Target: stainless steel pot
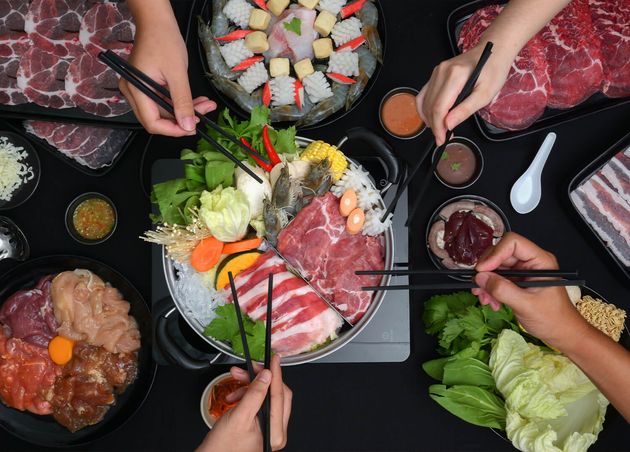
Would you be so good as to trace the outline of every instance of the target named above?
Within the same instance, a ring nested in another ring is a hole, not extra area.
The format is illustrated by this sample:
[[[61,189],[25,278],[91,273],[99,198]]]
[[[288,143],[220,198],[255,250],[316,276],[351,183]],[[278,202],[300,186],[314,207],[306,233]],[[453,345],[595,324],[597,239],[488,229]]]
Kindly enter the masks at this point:
[[[185,368],[196,369],[207,367],[224,354],[240,360],[244,359],[233,352],[231,346],[226,343],[203,335],[203,326],[187,316],[182,306],[182,301],[176,297],[175,284],[177,277],[177,271],[163,249],[162,257],[165,276],[168,288],[175,306],[158,319],[156,329],[156,339],[160,348],[168,358]],[[348,343],[360,333],[372,319],[379,308],[386,294],[384,290],[376,293],[372,302],[366,313],[357,324],[351,327],[344,325],[337,338],[326,345],[314,351],[283,358],[282,365],[295,365],[307,363],[316,360],[333,353]],[[398,183],[401,175],[398,161],[388,143],[379,136],[365,128],[355,128],[348,131],[345,137],[341,139],[337,146],[341,148],[348,140],[361,140],[370,146],[375,152],[387,170],[386,179],[374,182],[383,195],[392,185]],[[217,349],[219,353],[206,360],[196,360],[183,351],[168,333],[166,327],[168,319],[175,314],[181,315],[188,324],[203,340]],[[385,262],[385,269],[392,270],[394,263],[394,238],[391,226],[384,234]],[[305,147],[314,140],[298,137],[298,143],[301,147]],[[381,285],[387,286],[390,282],[391,276],[386,274],[381,281]]]

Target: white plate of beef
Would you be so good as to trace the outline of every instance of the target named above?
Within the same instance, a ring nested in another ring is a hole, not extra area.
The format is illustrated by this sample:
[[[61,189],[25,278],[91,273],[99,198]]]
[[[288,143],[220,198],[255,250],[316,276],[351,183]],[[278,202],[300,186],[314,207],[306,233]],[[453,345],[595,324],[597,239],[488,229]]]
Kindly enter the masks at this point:
[[[630,74],[625,63],[630,57],[630,36],[626,36],[626,45],[618,45],[614,37],[629,30],[618,20],[613,0],[601,0],[598,7],[593,6],[584,1],[574,1],[553,20],[554,27],[544,27],[521,51],[519,60],[515,63],[499,96],[487,107],[475,114],[475,120],[482,134],[489,140],[502,141],[532,133],[630,102]],[[447,31],[454,56],[473,46],[487,26],[499,13],[505,0],[475,0],[454,10],[447,19]],[[527,77],[523,78],[514,70],[515,64]],[[558,40],[569,44],[570,50],[558,45]],[[510,99],[503,97],[502,93],[511,93]],[[522,113],[514,116],[514,110]]]
[[[602,245],[628,278],[630,278],[630,133],[619,140],[576,175],[568,186],[568,196],[572,205],[592,234]]]

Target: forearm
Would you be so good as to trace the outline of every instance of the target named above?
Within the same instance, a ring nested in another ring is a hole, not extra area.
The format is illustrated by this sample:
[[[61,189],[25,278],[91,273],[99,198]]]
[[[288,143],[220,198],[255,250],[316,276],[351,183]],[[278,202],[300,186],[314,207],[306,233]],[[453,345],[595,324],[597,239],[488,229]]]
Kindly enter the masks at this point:
[[[128,0],[129,9],[133,16],[136,24],[140,30],[146,27],[158,27],[167,26],[171,27],[173,26],[177,27],[177,23],[169,0]]]
[[[630,374],[630,352],[604,334],[589,325],[579,332],[575,332],[572,342],[561,347],[560,350],[574,362],[584,372],[628,422],[630,422],[630,387],[628,383]]]
[[[568,4],[571,0],[511,0],[482,36],[479,44],[483,46],[487,41],[492,41],[494,45],[493,52],[502,54],[511,61],[517,56],[523,46],[559,12]]]

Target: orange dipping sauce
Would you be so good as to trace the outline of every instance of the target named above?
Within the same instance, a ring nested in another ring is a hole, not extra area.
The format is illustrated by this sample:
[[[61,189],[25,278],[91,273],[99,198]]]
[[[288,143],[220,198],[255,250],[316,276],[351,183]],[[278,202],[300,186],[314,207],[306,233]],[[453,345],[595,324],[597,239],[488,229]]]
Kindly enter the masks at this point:
[[[416,104],[416,97],[412,92],[404,91],[399,91],[393,93],[384,100],[381,107],[381,121],[385,129],[393,135],[403,138],[409,138],[415,136],[423,130],[424,124],[417,111]]]
[[[234,402],[228,402],[226,399],[227,395],[242,387],[248,386],[246,384],[231,377],[229,377],[220,381],[212,387],[208,402],[208,411],[211,417],[216,420],[238,404],[238,401]]]

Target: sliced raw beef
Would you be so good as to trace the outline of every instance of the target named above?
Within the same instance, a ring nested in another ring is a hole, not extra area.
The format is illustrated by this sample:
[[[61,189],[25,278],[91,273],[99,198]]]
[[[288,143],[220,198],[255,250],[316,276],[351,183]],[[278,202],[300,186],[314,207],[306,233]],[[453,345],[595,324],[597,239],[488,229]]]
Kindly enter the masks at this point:
[[[541,32],[541,38],[546,51],[550,81],[550,90],[548,94],[548,106],[555,108],[570,108],[578,104],[600,90],[603,78],[600,43],[594,32],[587,0],[572,0]]]
[[[311,287],[288,270],[285,262],[271,250],[259,257],[255,264],[237,276],[235,282],[240,307],[253,320],[266,320],[268,274],[274,273],[272,316],[272,333],[271,344],[273,351],[281,356],[291,356],[308,351],[335,337],[342,324],[342,320],[337,313],[328,306]],[[232,302],[231,293],[227,288],[228,301]]]
[[[528,127],[536,121],[543,113],[547,104],[550,83],[544,46],[539,36],[535,35],[523,48],[513,63],[504,86],[487,107],[481,110],[479,114],[484,120],[497,127],[509,130],[520,130]],[[458,43],[460,49],[464,52],[475,46],[479,41],[483,33],[503,9],[497,4],[478,9],[464,25],[461,30]]]
[[[17,85],[22,91],[28,100],[41,106],[60,109],[75,106],[65,88],[65,79],[70,65],[68,61],[37,47],[33,47],[21,57],[17,78]]]
[[[115,129],[63,123],[40,121],[24,121],[24,127],[27,132],[47,142],[68,157],[91,169],[99,169],[111,165],[124,146],[131,132],[125,129]]]
[[[30,48],[30,41],[26,33],[17,31],[12,31],[0,36],[0,58],[19,58]]]
[[[351,322],[355,323],[361,319],[372,302],[373,293],[360,290],[362,286],[379,285],[381,277],[377,276],[357,276],[354,271],[363,270],[382,270],[384,266],[384,248],[380,237],[372,237],[359,234],[352,235],[345,231],[346,219],[339,214],[339,200],[330,192],[322,196],[318,197],[300,211],[293,220],[278,236],[278,251],[294,267]]]
[[[19,66],[19,60],[15,58],[0,58],[0,104],[7,105],[15,105],[28,102],[26,98],[20,89],[17,84],[17,74]]]
[[[601,49],[604,73],[603,90],[604,94],[610,97],[624,97],[630,95],[630,2],[626,0],[589,0],[590,9],[595,33],[601,43]]]
[[[10,31],[24,31],[25,16],[28,10],[29,0],[0,0],[0,37]]]
[[[73,102],[85,112],[105,117],[121,115],[131,110],[118,88],[118,75],[94,56],[84,52],[71,63],[66,76],[65,87]]]
[[[79,33],[82,15],[87,11],[89,2],[85,0],[32,0],[25,21],[25,30],[36,47],[64,58],[73,58],[82,52],[82,46],[79,39]]]
[[[135,26],[130,13],[125,3],[97,3],[86,13],[82,20],[80,29],[79,38],[85,50],[94,56],[98,56],[99,52],[109,49],[120,55],[129,55],[133,46],[133,42],[135,31]]]

